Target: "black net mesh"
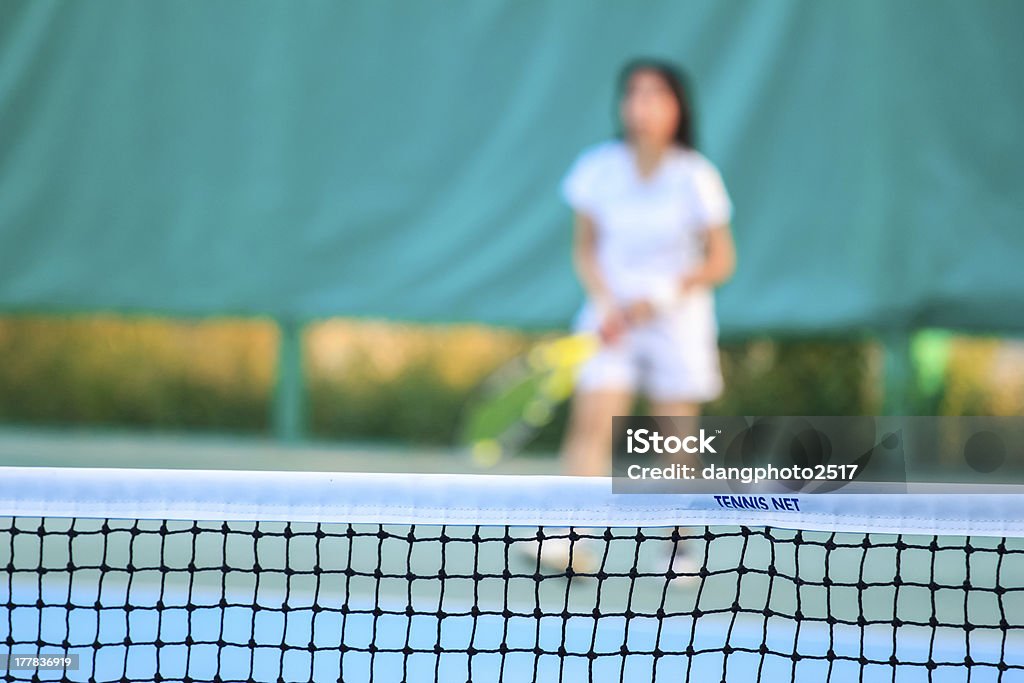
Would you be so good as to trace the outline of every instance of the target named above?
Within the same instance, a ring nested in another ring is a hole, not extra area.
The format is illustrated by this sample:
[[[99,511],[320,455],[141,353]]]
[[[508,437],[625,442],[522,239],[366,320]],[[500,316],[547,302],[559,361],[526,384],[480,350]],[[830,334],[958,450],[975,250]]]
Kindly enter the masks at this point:
[[[1024,681],[1024,543],[1017,539],[846,534],[732,527],[681,529],[391,526],[9,518],[0,522],[0,563],[7,568],[0,590],[4,652],[13,655],[77,654],[77,669],[7,668],[3,680],[194,681],[394,681],[967,680]]]

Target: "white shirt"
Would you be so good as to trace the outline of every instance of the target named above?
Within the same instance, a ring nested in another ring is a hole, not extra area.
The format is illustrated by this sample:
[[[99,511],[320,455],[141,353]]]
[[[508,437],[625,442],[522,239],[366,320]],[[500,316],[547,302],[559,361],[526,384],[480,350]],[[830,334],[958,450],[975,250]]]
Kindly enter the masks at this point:
[[[618,300],[627,301],[649,297],[668,283],[676,282],[702,262],[704,233],[709,227],[730,223],[732,207],[720,175],[714,165],[698,152],[677,147],[670,150],[651,177],[640,178],[632,151],[625,143],[617,140],[599,144],[583,151],[562,182],[563,197],[574,210],[591,218],[595,223],[597,260],[606,284]]]

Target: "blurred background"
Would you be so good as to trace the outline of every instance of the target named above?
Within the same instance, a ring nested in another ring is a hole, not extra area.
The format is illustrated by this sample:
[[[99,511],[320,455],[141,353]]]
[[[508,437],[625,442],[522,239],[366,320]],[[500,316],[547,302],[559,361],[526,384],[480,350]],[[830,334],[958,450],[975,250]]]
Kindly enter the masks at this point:
[[[198,434],[299,443],[401,444],[442,453],[452,441],[461,408],[482,377],[538,339],[565,330],[581,298],[570,263],[571,215],[558,198],[557,183],[580,150],[615,134],[615,75],[629,57],[656,56],[682,63],[695,83],[699,148],[720,167],[735,205],[738,275],[717,295],[727,392],[707,412],[725,415],[1012,415],[1024,413],[1024,162],[1020,140],[1024,6],[1015,0],[860,2],[693,0],[633,4],[574,0],[477,0],[312,2],[173,2],[8,0],[0,5],[0,440],[5,463],[31,457],[40,436],[123,433]],[[542,454],[556,449],[563,415],[532,446]]]

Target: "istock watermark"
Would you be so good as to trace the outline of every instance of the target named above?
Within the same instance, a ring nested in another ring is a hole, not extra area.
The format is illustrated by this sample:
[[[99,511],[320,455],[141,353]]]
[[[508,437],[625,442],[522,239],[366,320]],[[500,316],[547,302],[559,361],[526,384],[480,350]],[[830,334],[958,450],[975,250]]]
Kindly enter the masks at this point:
[[[662,434],[658,431],[644,428],[637,429],[627,428],[625,433],[627,441],[626,449],[628,454],[646,454],[650,453],[665,454],[674,454],[682,452],[693,454],[700,453],[716,453],[712,443],[716,435],[710,435],[704,429],[700,429],[697,434],[692,435]]]
[[[615,492],[720,493],[903,493],[926,486],[928,492],[992,492],[994,487],[1024,487],[1024,418],[982,417],[646,417],[614,418],[613,474]]]

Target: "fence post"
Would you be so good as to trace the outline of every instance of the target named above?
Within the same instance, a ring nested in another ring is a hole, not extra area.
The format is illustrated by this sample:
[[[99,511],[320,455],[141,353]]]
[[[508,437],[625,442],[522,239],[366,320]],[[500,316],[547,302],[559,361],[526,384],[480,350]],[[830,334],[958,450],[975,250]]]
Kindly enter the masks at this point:
[[[306,424],[306,404],[303,355],[303,324],[295,319],[278,319],[279,339],[278,354],[271,420],[273,433],[276,438],[283,441],[298,441],[304,437]]]
[[[884,383],[883,414],[895,416],[907,416],[915,413],[917,379],[911,343],[913,334],[907,330],[891,330],[882,334],[881,341],[884,352]]]

